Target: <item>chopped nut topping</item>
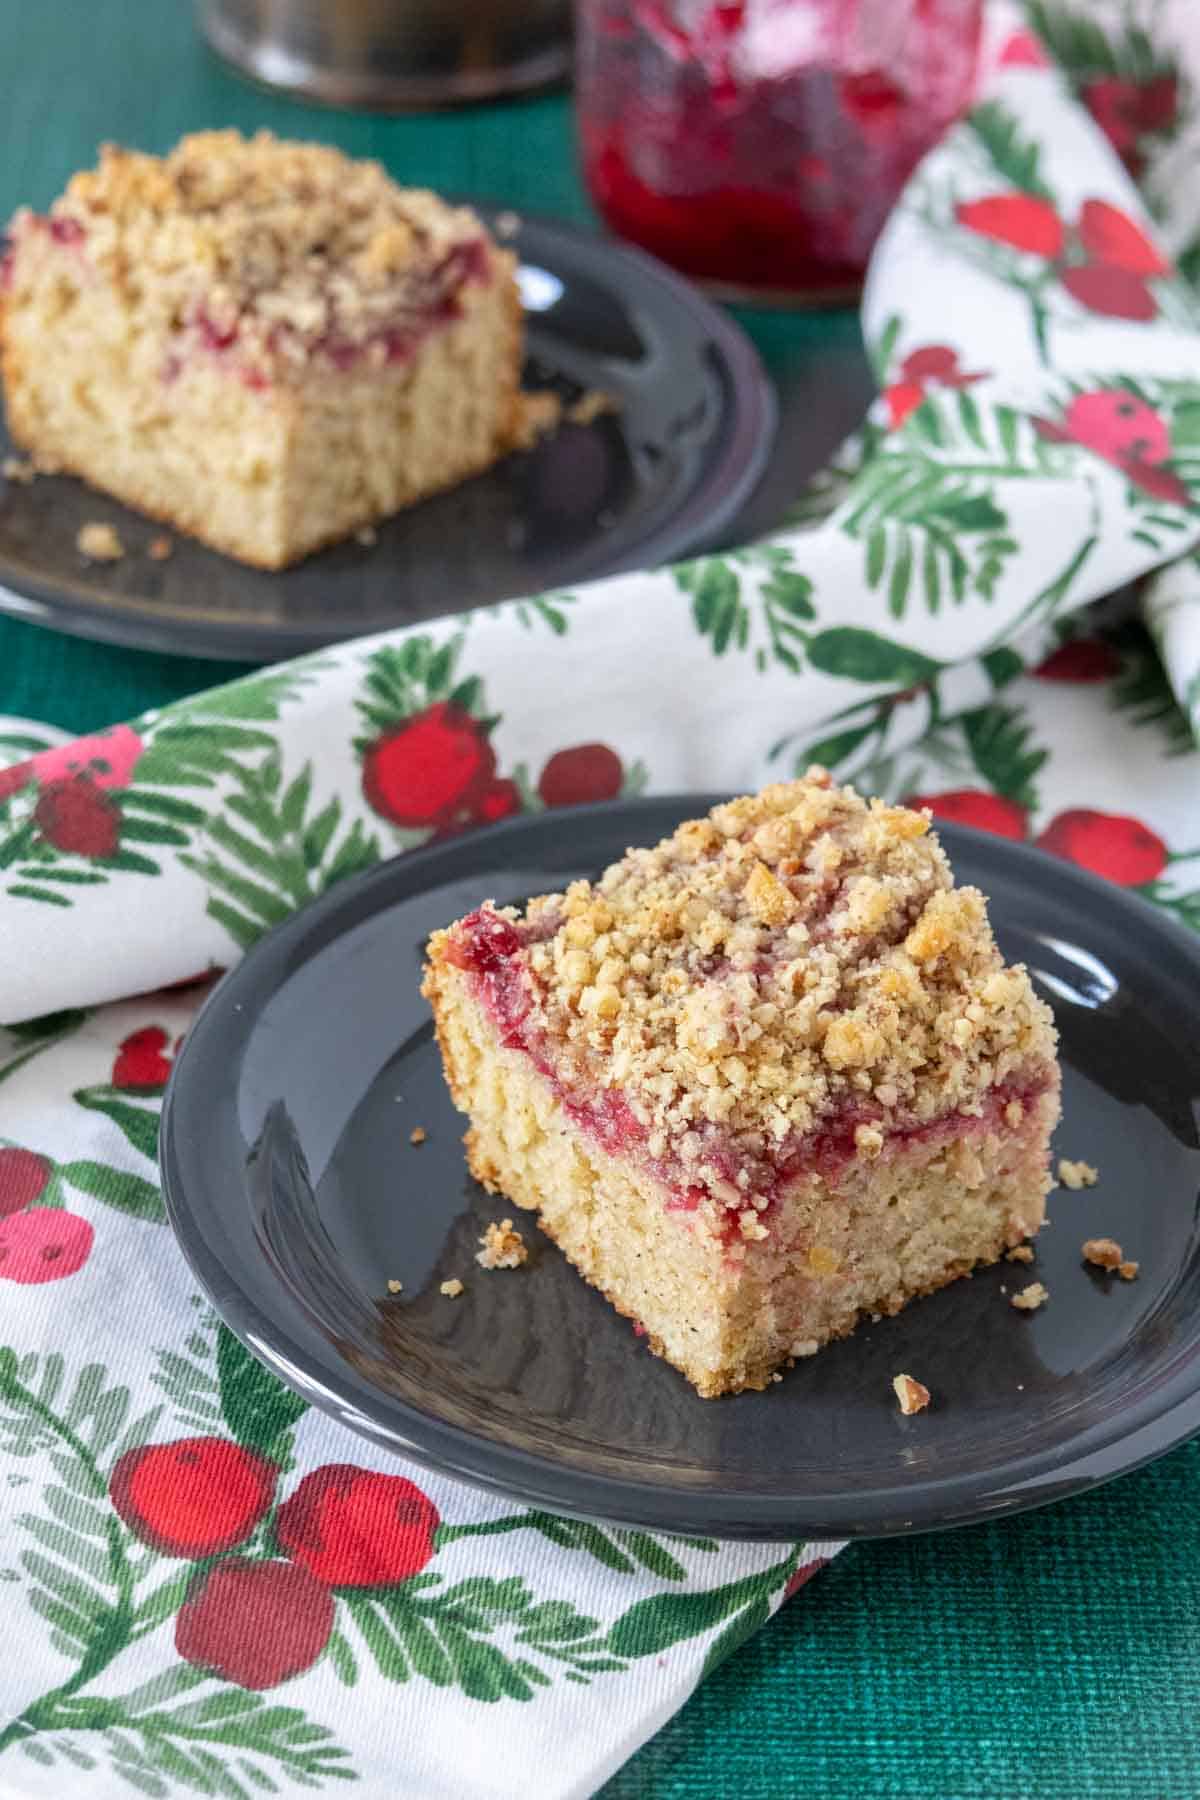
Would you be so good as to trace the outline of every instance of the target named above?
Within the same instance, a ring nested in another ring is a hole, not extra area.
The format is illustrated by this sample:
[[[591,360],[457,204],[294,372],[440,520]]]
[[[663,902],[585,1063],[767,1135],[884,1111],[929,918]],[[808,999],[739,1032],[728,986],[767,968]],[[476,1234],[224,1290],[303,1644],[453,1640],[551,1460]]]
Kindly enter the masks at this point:
[[[520,1233],[515,1230],[511,1219],[504,1219],[499,1224],[491,1223],[479,1240],[482,1247],[476,1256],[477,1264],[486,1269],[504,1269],[518,1267],[527,1260],[528,1252]]]
[[[1057,1166],[1058,1181],[1064,1186],[1075,1191],[1094,1186],[1099,1178],[1097,1169],[1085,1162],[1060,1159]]]
[[[930,1390],[923,1384],[910,1375],[902,1373],[893,1378],[892,1386],[902,1414],[909,1416],[924,1410],[929,1405],[931,1397]]]
[[[1007,1252],[1005,1260],[1011,1263],[1020,1263],[1029,1264],[1034,1261],[1035,1253],[1031,1245],[1023,1244],[1014,1247]]]
[[[159,535],[150,542],[147,548],[147,555],[152,561],[161,562],[170,558],[174,550],[174,542],[169,536]]]
[[[1083,1241],[1081,1253],[1085,1261],[1096,1266],[1109,1270],[1117,1269],[1123,1260],[1124,1254],[1120,1244],[1110,1238],[1096,1238]]]
[[[76,541],[79,552],[90,560],[100,562],[112,562],[122,559],[125,554],[124,547],[116,530],[111,524],[93,521],[84,524],[78,532]]]
[[[418,1125],[413,1128],[409,1135],[409,1142],[414,1146],[418,1146],[422,1144],[426,1141],[427,1135],[426,1130],[422,1127]]]
[[[1012,1307],[1024,1311],[1033,1311],[1045,1304],[1050,1296],[1044,1284],[1039,1281],[1030,1284],[1011,1297],[1010,1303]]]
[[[402,1290],[402,1282],[396,1279],[389,1279],[387,1282],[387,1291],[392,1294],[399,1294]]]
[[[439,1290],[441,1295],[452,1298],[460,1296],[465,1290],[464,1284],[459,1278],[451,1278],[441,1283]]]

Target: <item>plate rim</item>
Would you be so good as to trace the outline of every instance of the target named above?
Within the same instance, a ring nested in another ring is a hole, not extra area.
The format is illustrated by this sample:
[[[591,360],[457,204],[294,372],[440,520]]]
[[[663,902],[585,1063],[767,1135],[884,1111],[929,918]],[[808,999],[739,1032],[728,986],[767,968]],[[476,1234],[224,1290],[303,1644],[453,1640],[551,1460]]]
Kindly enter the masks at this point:
[[[267,933],[206,997],[184,1039],[165,1096],[159,1132],[159,1170],[167,1216],[184,1258],[219,1316],[255,1358],[302,1398],[358,1434],[436,1473],[537,1508],[657,1530],[702,1532],[725,1540],[782,1541],[798,1538],[870,1538],[949,1529],[1048,1505],[1142,1467],[1200,1433],[1200,1360],[1190,1389],[1143,1419],[1092,1424],[1075,1442],[1041,1453],[1044,1466],[1032,1474],[1010,1458],[996,1477],[974,1481],[972,1502],[947,1506],[945,1496],[973,1480],[959,1471],[926,1481],[919,1490],[873,1486],[863,1499],[852,1487],[812,1499],[765,1492],[737,1495],[567,1468],[539,1454],[476,1436],[471,1430],[425,1414],[408,1400],[373,1389],[389,1418],[384,1423],[365,1413],[336,1356],[318,1377],[305,1368],[312,1354],[238,1286],[188,1208],[178,1146],[180,1099],[215,1016],[235,1038],[222,1053],[233,1068],[254,1028],[254,1007],[229,1007],[229,995],[259,974],[301,965],[304,940],[346,911],[356,923],[381,911],[376,889],[387,895],[401,867],[419,882],[423,868],[439,865],[452,844],[479,843],[481,832],[399,854],[338,885]],[[1180,952],[1200,983],[1200,939],[1140,896],[1042,850],[969,827],[934,821],[952,861],[959,845],[1014,863],[1152,927],[1166,945]],[[723,793],[654,795],[571,808],[576,817],[651,817],[657,810],[700,813],[729,796]],[[522,834],[539,815],[523,815],[482,829],[496,843]],[[472,1461],[482,1451],[483,1469]]]
[[[711,549],[752,496],[768,467],[778,430],[779,405],[775,387],[751,338],[741,325],[696,286],[652,254],[603,232],[497,201],[455,195],[452,203],[472,206],[489,225],[507,211],[516,213],[521,225],[582,250],[601,250],[618,268],[630,264],[709,334],[728,373],[732,427],[717,459],[678,508],[648,537],[642,536],[615,560],[564,579],[578,585],[655,567]],[[372,621],[366,629],[345,638],[295,624],[196,620],[164,614],[142,601],[103,590],[103,571],[85,567],[69,585],[44,578],[35,566],[0,551],[0,612],[72,637],[209,661],[258,664],[286,659],[389,630],[417,628],[458,614],[438,614],[421,621]],[[112,496],[95,491],[98,504],[117,507],[151,530],[154,522]],[[479,599],[475,607],[506,603]]]

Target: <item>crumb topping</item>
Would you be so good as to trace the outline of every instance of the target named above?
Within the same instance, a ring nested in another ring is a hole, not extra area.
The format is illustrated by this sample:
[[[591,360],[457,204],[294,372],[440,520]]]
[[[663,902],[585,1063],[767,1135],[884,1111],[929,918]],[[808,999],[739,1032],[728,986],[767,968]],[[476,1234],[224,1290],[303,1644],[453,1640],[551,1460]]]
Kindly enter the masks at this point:
[[[530,902],[523,929],[534,1025],[554,1047],[555,1073],[568,1086],[615,1088],[637,1118],[651,1156],[674,1155],[718,1196],[730,1185],[730,1163],[712,1150],[717,1135],[742,1158],[771,1155],[796,1137],[819,1131],[830,1116],[853,1120],[856,1153],[879,1154],[885,1125],[930,1121],[953,1111],[981,1115],[990,1089],[1010,1079],[1049,1078],[1056,1047],[1052,1021],[1022,967],[1005,967],[992,937],[980,892],[956,887],[926,814],[858,796],[816,768],[805,777],[717,807],[707,818],[689,821],[655,848],[632,850],[600,878]],[[755,1199],[743,1164],[726,1203],[744,1205]],[[493,917],[519,924],[513,908]]]
[[[1084,1161],[1073,1161],[1066,1159],[1060,1159],[1057,1165],[1057,1175],[1060,1183],[1067,1188],[1076,1191],[1094,1186],[1099,1178],[1098,1170]]]
[[[1011,1297],[1010,1303],[1013,1308],[1024,1311],[1035,1311],[1049,1300],[1049,1293],[1044,1284],[1039,1281],[1030,1284]]]
[[[515,1230],[511,1219],[505,1219],[498,1224],[490,1223],[479,1240],[482,1247],[476,1256],[477,1263],[486,1270],[515,1268],[527,1262],[528,1252],[521,1234]]]
[[[439,1293],[443,1296],[453,1298],[459,1297],[465,1290],[464,1282],[457,1278],[452,1278],[440,1283]]]
[[[163,330],[190,325],[210,349],[227,349],[237,339],[241,358],[257,358],[279,375],[320,348],[334,359],[410,316],[429,312],[471,272],[467,252],[491,246],[486,231],[471,209],[449,206],[429,191],[400,187],[377,162],[352,159],[330,146],[281,140],[264,131],[247,138],[232,129],[187,135],[164,159],[106,144],[96,169],[76,174],[49,214],[50,238],[85,251],[88,264],[103,269]],[[13,222],[17,238],[29,224],[46,223],[23,211]]]
[[[91,561],[110,562],[121,560],[125,554],[124,546],[115,528],[110,524],[97,521],[86,522],[79,530],[76,541],[79,552]]]

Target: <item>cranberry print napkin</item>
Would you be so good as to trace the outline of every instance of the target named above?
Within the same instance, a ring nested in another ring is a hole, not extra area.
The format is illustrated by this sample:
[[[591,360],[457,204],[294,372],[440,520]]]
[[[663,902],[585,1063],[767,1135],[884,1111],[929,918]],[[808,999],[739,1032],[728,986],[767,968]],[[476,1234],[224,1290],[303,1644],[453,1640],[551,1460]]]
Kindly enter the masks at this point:
[[[723,1545],[556,1518],[474,1493],[384,1455],[278,1387],[205,1305],[166,1229],[154,1161],[159,1107],[179,1044],[211,977],[303,902],[382,857],[515,814],[651,790],[746,788],[822,761],[840,777],[1071,859],[1200,927],[1200,754],[1188,723],[1200,697],[1200,308],[1190,282],[1200,251],[1170,172],[1197,129],[1187,77],[1188,9],[1070,6],[1031,1],[1027,17],[992,11],[988,75],[977,106],[917,172],[878,249],[863,310],[883,389],[876,411],[777,538],[736,551],[337,648],[70,743],[28,722],[0,722],[0,1361],[0,1570],[9,1653],[0,1660],[0,1791],[18,1800],[350,1791],[370,1800],[588,1796],[682,1703],[694,1685],[836,1552],[835,1544]],[[1086,604],[1156,569],[1140,618]]]

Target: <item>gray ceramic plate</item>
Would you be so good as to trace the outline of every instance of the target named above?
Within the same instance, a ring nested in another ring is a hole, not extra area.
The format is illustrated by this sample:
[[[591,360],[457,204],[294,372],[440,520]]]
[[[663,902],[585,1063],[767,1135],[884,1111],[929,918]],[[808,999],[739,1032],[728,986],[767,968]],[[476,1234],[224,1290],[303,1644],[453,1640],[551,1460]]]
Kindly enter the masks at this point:
[[[350,540],[278,575],[255,571],[181,537],[169,561],[153,563],[145,551],[162,528],[66,477],[40,478],[29,486],[0,479],[0,607],[78,635],[194,655],[255,660],[278,660],[330,642],[673,559],[720,538],[755,487],[771,453],[776,404],[754,348],[734,322],[650,256],[560,225],[524,220],[514,235],[527,320],[526,386],[555,388],[568,403],[591,389],[613,396],[620,408],[587,424],[566,424],[530,452],[509,457],[492,470],[385,522],[370,549]],[[79,527],[90,519],[114,523],[128,554],[117,564],[87,566],[75,545]],[[829,451],[828,433],[818,423],[809,459],[794,469],[794,491]],[[10,448],[0,428],[0,458]]]
[[[1141,1464],[1200,1429],[1200,1039],[1200,944],[1137,899],[1038,852],[957,828],[942,831],[959,877],[985,889],[1004,952],[1028,963],[1059,1021],[1065,1070],[1065,1113],[1058,1153],[1098,1163],[1103,1179],[1091,1192],[1054,1194],[1034,1273],[1050,1287],[1050,1304],[1032,1316],[1015,1313],[1006,1299],[1031,1271],[1001,1263],[823,1351],[766,1393],[702,1402],[525,1220],[534,1255],[519,1274],[482,1274],[472,1262],[480,1232],[503,1209],[470,1179],[417,982],[427,933],[490,895],[502,901],[553,888],[663,834],[711,802],[692,796],[540,814],[406,856],[346,883],[269,935],[217,989],[186,1040],[168,1096],[160,1141],[168,1212],[196,1275],[233,1331],[290,1386],[356,1431],[449,1473],[545,1507],[666,1529],[759,1539],[885,1533],[953,1525],[1063,1497]],[[1136,1282],[1117,1282],[1081,1265],[1081,1240],[1107,1233],[1142,1263]],[[937,1396],[929,1412],[901,1417],[890,1384],[900,1370],[917,1374]],[[466,1295],[449,1302],[437,1290],[452,1275],[467,1281]],[[429,1138],[413,1149],[407,1135],[419,1123]]]

